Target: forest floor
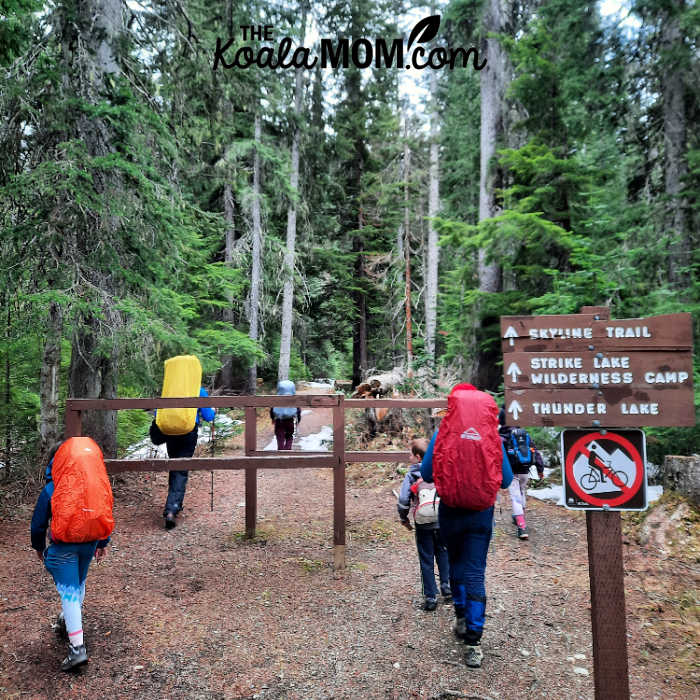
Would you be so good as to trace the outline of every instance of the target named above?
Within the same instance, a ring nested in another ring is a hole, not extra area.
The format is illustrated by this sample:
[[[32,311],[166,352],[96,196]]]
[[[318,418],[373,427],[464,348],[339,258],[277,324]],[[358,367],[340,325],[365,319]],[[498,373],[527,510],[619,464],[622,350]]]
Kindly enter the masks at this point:
[[[258,537],[244,540],[244,475],[240,472],[216,472],[214,510],[210,510],[210,472],[191,472],[184,509],[174,530],[163,530],[162,510],[167,488],[167,473],[135,474],[115,478],[115,533],[105,561],[90,568],[84,609],[84,630],[91,661],[71,675],[56,670],[66,649],[50,627],[60,606],[53,583],[29,546],[31,502],[0,519],[0,698],[283,698],[287,699],[374,698],[592,698],[594,693],[585,515],[532,499],[528,500],[530,541],[517,540],[505,499],[499,501],[487,572],[488,614],[483,642],[484,664],[478,671],[467,668],[451,631],[452,608],[441,603],[436,612],[424,613],[414,539],[397,521],[393,491],[403,480],[393,466],[353,465],[348,468],[346,570],[332,570],[332,470],[271,470],[258,473]],[[640,516],[625,521],[624,555],[631,696],[635,698],[699,698],[698,543],[697,514],[682,502],[666,502],[656,507],[642,524]],[[329,410],[315,409],[301,420],[299,435],[315,433],[330,422]],[[259,415],[259,446],[273,437],[268,419]],[[228,448],[240,447],[240,435]]]

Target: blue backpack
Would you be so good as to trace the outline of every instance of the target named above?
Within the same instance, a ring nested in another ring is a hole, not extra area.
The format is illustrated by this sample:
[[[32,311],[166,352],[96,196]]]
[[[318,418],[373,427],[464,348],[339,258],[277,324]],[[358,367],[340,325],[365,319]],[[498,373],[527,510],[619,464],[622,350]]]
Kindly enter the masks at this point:
[[[533,452],[529,434],[524,430],[520,428],[516,428],[511,430],[506,450],[512,468],[515,473],[523,473],[528,471],[533,462]]]

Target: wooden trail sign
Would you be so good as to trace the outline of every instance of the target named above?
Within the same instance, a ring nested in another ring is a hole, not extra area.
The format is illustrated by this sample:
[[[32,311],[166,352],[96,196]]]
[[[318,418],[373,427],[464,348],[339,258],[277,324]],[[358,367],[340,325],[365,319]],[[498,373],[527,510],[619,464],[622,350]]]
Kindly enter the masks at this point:
[[[692,321],[689,313],[620,320],[611,319],[606,307],[583,307],[580,314],[541,316],[501,316],[501,330],[507,424],[525,426],[563,426],[600,429],[595,431],[566,431],[562,438],[567,507],[586,508],[595,686],[595,700],[617,700],[629,698],[629,688],[620,509],[646,509],[646,484],[644,438],[640,431],[611,431],[607,428],[651,426],[691,426],[695,424],[692,378]]]
[[[600,314],[587,313],[560,316],[520,317],[501,317],[506,409],[511,423],[526,426],[594,427],[693,426],[695,422],[693,395],[692,326],[690,314],[684,313],[645,318],[621,320],[602,318]]]

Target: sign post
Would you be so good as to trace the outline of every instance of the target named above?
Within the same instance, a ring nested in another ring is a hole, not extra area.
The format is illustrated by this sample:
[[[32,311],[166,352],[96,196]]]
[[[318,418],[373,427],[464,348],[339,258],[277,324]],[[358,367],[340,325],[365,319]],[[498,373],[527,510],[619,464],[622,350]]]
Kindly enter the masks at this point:
[[[523,426],[557,426],[580,429],[562,431],[562,467],[565,507],[586,510],[595,686],[595,700],[618,700],[629,697],[629,688],[620,510],[646,510],[646,457],[643,431],[620,429],[643,426],[695,426],[692,378],[692,315],[685,313],[634,319],[610,320],[607,307],[583,307],[580,314],[544,316],[501,316],[506,415],[509,424]]]

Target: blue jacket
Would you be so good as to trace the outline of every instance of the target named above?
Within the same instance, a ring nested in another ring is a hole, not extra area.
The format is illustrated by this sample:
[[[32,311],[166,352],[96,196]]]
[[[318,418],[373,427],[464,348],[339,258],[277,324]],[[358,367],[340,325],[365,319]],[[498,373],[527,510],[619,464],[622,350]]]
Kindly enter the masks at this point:
[[[46,547],[46,535],[49,528],[49,524],[51,516],[51,498],[54,492],[54,485],[51,474],[53,458],[46,469],[46,477],[49,481],[42,490],[39,496],[33,512],[30,528],[31,534],[31,544],[32,548],[42,553]],[[109,536],[107,539],[97,541],[97,548],[104,548],[110,540]],[[49,533],[49,542],[53,542]]]
[[[432,437],[427,450],[424,456],[420,468],[421,477],[426,481],[433,482],[433,467],[432,463],[434,446],[438,433],[437,429]],[[502,479],[501,488],[507,488],[510,484],[513,478],[512,470],[503,444],[501,442],[502,452]]]

